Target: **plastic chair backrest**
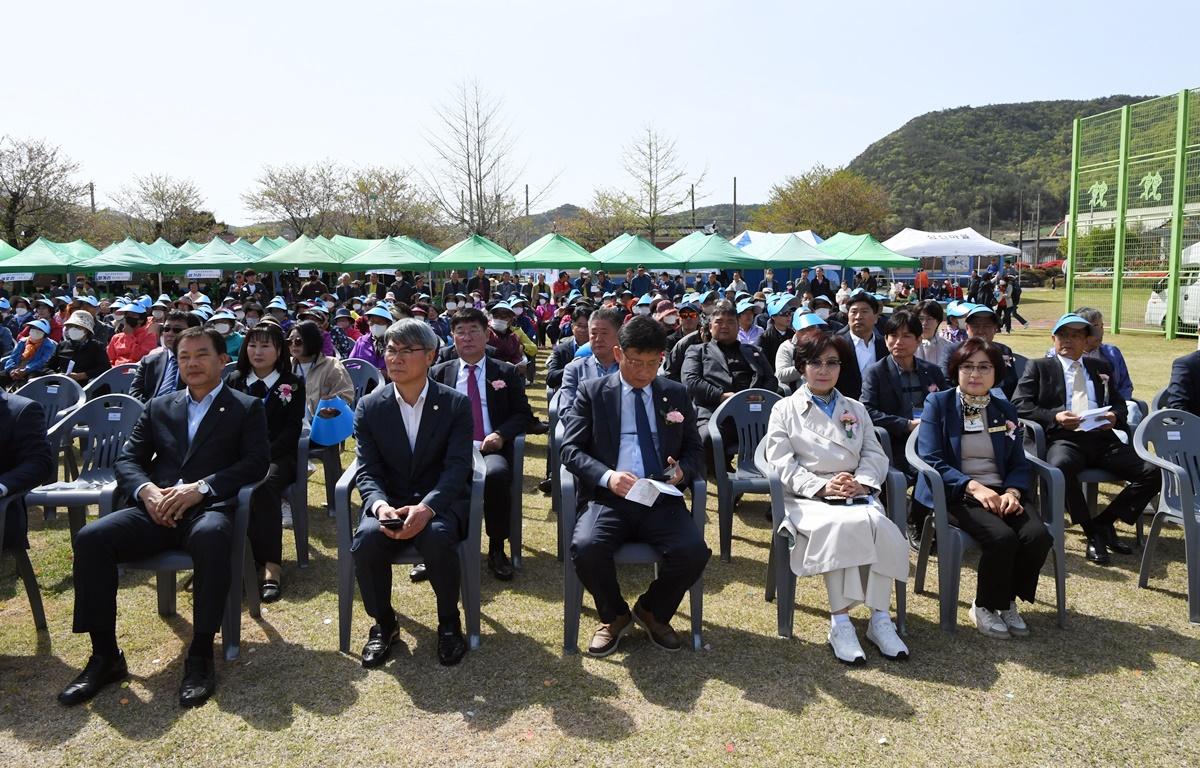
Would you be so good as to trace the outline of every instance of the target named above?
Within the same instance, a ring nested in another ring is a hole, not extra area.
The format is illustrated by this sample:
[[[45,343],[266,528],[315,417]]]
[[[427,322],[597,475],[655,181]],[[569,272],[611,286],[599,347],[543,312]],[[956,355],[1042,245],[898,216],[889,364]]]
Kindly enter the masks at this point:
[[[766,433],[771,412],[775,404],[783,398],[776,393],[768,390],[755,388],[736,393],[718,407],[711,417],[711,422],[719,427],[728,420],[732,419],[736,427],[738,439],[737,453],[739,469],[744,471],[751,470],[757,471],[754,461],[754,452]]]
[[[115,366],[107,370],[98,377],[89,382],[84,391],[89,399],[105,394],[128,394],[135,378],[137,363],[128,363]]]
[[[366,361],[355,359],[342,360],[343,365],[350,377],[355,390],[355,403],[378,387],[384,384],[383,374],[378,368]]]
[[[86,395],[78,383],[69,377],[59,374],[50,374],[32,380],[18,390],[16,394],[38,402],[44,409],[46,416],[46,426],[47,430],[60,420],[60,415],[83,404],[86,400]]]
[[[85,480],[99,471],[111,470],[121,450],[141,415],[144,407],[142,403],[129,395],[111,394],[100,396],[86,403],[66,418],[74,425],[88,428],[86,435],[80,437],[82,444],[80,471],[80,479]]]
[[[1158,457],[1184,469],[1190,482],[1193,500],[1200,497],[1200,443],[1200,416],[1176,409],[1164,409],[1152,413],[1142,420],[1135,432],[1134,443],[1150,450]],[[1171,508],[1180,509],[1181,502],[1179,490],[1173,481],[1164,482],[1162,493],[1165,501]],[[1186,515],[1189,510],[1182,510]]]
[[[1167,389],[1164,388],[1155,394],[1150,404],[1150,411],[1156,411],[1166,407],[1166,399]]]

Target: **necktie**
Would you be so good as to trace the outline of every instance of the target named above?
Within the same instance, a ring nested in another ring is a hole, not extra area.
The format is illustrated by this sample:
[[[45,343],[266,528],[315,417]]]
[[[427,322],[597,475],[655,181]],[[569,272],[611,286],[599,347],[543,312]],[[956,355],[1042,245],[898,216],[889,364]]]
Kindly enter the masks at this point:
[[[482,401],[476,377],[477,365],[471,364],[466,366],[468,371],[467,384],[467,392],[471,407],[473,422],[473,441],[480,441],[484,440]]]
[[[157,396],[171,393],[176,391],[178,375],[178,366],[174,355],[168,355],[166,363],[166,367],[159,387],[155,394]]]
[[[1071,403],[1071,409],[1073,413],[1078,414],[1088,410],[1089,402],[1087,394],[1085,378],[1086,373],[1081,363],[1077,361],[1072,364],[1072,368],[1074,373]]]
[[[265,398],[268,392],[265,382],[260,379],[250,385],[249,390],[249,394],[259,399]]]
[[[642,477],[647,477],[658,474],[661,469],[654,445],[648,417],[644,405],[645,390],[641,389],[633,389],[635,400],[635,420],[639,447],[642,458],[644,471]]]

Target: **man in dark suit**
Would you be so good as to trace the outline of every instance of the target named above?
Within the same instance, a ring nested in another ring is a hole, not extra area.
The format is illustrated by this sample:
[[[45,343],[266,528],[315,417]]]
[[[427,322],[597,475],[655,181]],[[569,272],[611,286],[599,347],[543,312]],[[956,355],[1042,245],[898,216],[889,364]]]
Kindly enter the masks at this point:
[[[270,463],[263,402],[222,385],[221,376],[226,359],[224,339],[212,328],[192,328],[178,335],[175,352],[186,390],[150,400],[115,464],[118,486],[137,506],[124,508],[85,526],[74,539],[74,631],[91,635],[92,655],[82,673],[58,695],[62,704],[77,704],[93,698],[104,686],[127,676],[127,666],[116,640],[117,563],[140,560],[170,549],[185,549],[193,559],[194,630],[179,694],[181,707],[201,706],[216,689],[212,639],[220,625],[230,586],[233,521],[230,507],[242,487],[264,479]]]
[[[832,302],[836,303],[836,289],[826,275],[823,268],[819,266],[815,268],[814,276],[809,282],[808,289],[814,298],[818,296],[825,296]]]
[[[437,336],[422,320],[407,318],[395,322],[386,333],[385,362],[390,383],[361,398],[354,417],[359,469],[356,483],[364,503],[363,514],[352,544],[355,572],[366,611],[376,622],[362,651],[362,665],[368,669],[384,665],[398,636],[398,623],[391,603],[392,557],[409,541],[421,554],[436,597],[438,618],[437,653],[442,665],[456,665],[466,653],[458,606],[460,576],[457,546],[465,535],[469,520],[469,491],[473,462],[471,406],[466,396],[427,377],[436,352]]]
[[[1200,416],[1200,350],[1176,359],[1173,363],[1170,380],[1167,389],[1165,399],[1165,407],[1187,411]]]
[[[588,647],[588,654],[605,657],[615,651],[622,635],[635,620],[662,649],[676,651],[683,645],[669,624],[685,592],[700,576],[711,554],[680,497],[663,493],[648,507],[625,498],[639,478],[663,477],[673,486],[686,488],[703,469],[702,449],[691,403],[684,387],[657,374],[664,353],[665,335],[660,324],[648,317],[634,317],[619,330],[617,351],[619,372],[582,383],[572,410],[564,417],[563,464],[577,478],[581,513],[575,528],[570,555],[583,586],[593,595],[601,622]],[[613,559],[614,552],[627,541],[645,541],[663,556],[657,577],[631,610],[621,594]]]
[[[551,395],[561,387],[565,367],[573,360],[576,352],[581,345],[587,343],[589,336],[589,321],[592,311],[591,307],[587,305],[579,305],[572,310],[571,319],[571,336],[565,338],[558,342],[554,347],[547,365],[545,374],[546,386]]]
[[[466,282],[460,279],[458,271],[451,271],[449,279],[443,285],[441,294],[444,307],[447,302],[454,301],[457,295],[462,294],[464,295],[469,292]]]
[[[853,287],[856,289],[861,289],[869,293],[873,294],[877,292],[878,288],[877,278],[873,275],[867,267],[863,267],[857,274],[854,279]]]
[[[373,297],[378,301],[383,300],[386,296],[387,290],[387,286],[379,280],[379,274],[376,272],[369,273],[367,282],[362,287],[362,294],[368,297]]]
[[[145,356],[138,362],[129,394],[145,404],[153,397],[178,391],[182,385],[173,349],[177,336],[188,328],[202,324],[200,318],[190,313],[179,310],[170,310],[159,327],[160,337],[160,346]]]
[[[1073,313],[1061,317],[1052,329],[1055,357],[1030,360],[1017,386],[1013,401],[1021,418],[1039,423],[1046,432],[1047,462],[1062,470],[1066,484],[1066,505],[1073,522],[1081,525],[1087,537],[1086,559],[1101,565],[1110,563],[1109,550],[1131,555],[1132,549],[1117,538],[1114,523],[1118,518],[1131,525],[1137,521],[1150,501],[1161,488],[1160,470],[1140,459],[1133,447],[1116,438],[1114,429],[1127,429],[1125,401],[1116,391],[1108,362],[1084,357],[1086,340],[1092,328],[1087,320]],[[1086,468],[1098,468],[1110,472],[1127,481],[1126,486],[1101,513],[1089,509],[1077,475]],[[1083,411],[1110,405],[1110,410],[1101,417],[1104,423],[1096,429],[1083,430],[1080,415]]]
[[[491,301],[491,285],[483,267],[478,267],[474,276],[467,281],[467,294],[478,292],[482,300],[485,304]]]
[[[855,364],[842,366],[836,386],[840,394],[851,399],[861,400],[864,373],[871,366],[887,357],[888,351],[883,337],[876,328],[880,310],[880,304],[873,294],[866,290],[855,289],[847,299],[847,324],[835,333],[848,341],[855,354]]]
[[[472,307],[457,311],[451,321],[451,331],[458,354],[458,359],[439,364],[430,371],[432,379],[467,396],[471,408],[473,428],[472,439],[483,455],[487,468],[484,491],[484,515],[489,544],[488,568],[498,580],[507,581],[514,577],[513,567],[503,548],[510,534],[512,465],[513,458],[512,445],[517,436],[525,432],[533,416],[524,388],[524,381],[513,365],[484,356],[488,320],[482,311]]]
[[[737,340],[737,318],[732,303],[720,300],[714,308],[710,319],[711,341],[705,344],[698,344],[688,348],[682,370],[682,378],[689,394],[696,406],[698,428],[703,436],[706,424],[717,407],[735,393],[752,388],[759,388],[778,392],[778,383],[764,356],[756,346],[742,343]]]
[[[7,393],[0,388],[0,499],[11,496],[0,537],[0,549],[28,549],[26,507],[23,495],[36,486],[52,480],[55,472],[55,463],[46,434],[47,428],[45,412],[40,404],[23,396]]]

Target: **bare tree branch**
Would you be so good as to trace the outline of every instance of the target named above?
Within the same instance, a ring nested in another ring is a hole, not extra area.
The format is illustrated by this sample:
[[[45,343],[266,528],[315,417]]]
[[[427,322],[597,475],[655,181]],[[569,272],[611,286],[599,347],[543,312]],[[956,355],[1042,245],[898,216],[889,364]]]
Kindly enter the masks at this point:
[[[135,177],[133,183],[121,189],[113,198],[114,204],[125,214],[126,234],[140,240],[152,241],[160,237],[172,243],[183,243],[197,227],[197,215],[205,204],[198,188],[189,180],[174,179],[169,174],[151,174]]]
[[[60,147],[41,140],[0,137],[0,231],[8,242],[17,247],[23,247],[42,234],[57,232],[64,234],[74,231],[80,213],[77,207],[87,187],[74,179],[79,169],[79,165],[62,153]]]
[[[633,191],[627,196],[632,200],[640,228],[646,231],[652,242],[662,226],[662,218],[682,208],[688,200],[692,186],[700,187],[706,175],[706,170],[688,182],[688,173],[677,154],[675,140],[661,136],[652,126],[646,126],[640,135],[624,148],[623,166],[633,181]]]
[[[296,235],[303,234],[314,236],[333,231],[332,226],[340,208],[345,188],[346,171],[329,160],[308,166],[300,165],[266,166],[256,181],[257,188],[242,195],[243,202],[253,211],[285,222]]]

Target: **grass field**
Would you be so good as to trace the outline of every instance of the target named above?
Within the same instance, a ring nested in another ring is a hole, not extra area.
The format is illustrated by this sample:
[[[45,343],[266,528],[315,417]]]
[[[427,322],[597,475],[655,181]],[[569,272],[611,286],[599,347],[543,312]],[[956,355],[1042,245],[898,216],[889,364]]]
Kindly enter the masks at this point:
[[[909,663],[887,663],[868,648],[869,665],[854,670],[835,663],[823,641],[828,621],[821,579],[800,579],[794,639],[775,637],[775,606],[762,600],[768,532],[765,497],[747,496],[735,518],[733,563],[711,562],[705,575],[705,650],[666,655],[638,634],[627,637],[618,653],[606,660],[562,656],[561,564],[555,560],[554,521],[546,499],[532,489],[544,466],[544,439],[533,437],[525,462],[525,568],[509,586],[483,576],[483,646],[453,670],[439,667],[434,656],[434,602],[429,587],[398,578],[395,603],[401,613],[403,646],[386,668],[368,673],[337,650],[336,551],[332,522],[323,515],[323,488],[309,485],[315,510],[313,564],[303,572],[285,562],[284,601],[265,608],[261,622],[243,617],[243,658],[236,664],[218,663],[220,687],[213,701],[199,710],[182,712],[174,702],[190,627],[190,595],[181,592],[179,617],[157,617],[152,580],[140,572],[126,576],[119,598],[119,636],[133,672],[127,688],[110,688],[85,708],[61,709],[53,697],[87,660],[88,640],[71,634],[70,549],[64,514],[50,526],[35,512],[30,536],[50,623],[49,634],[35,634],[26,601],[5,560],[0,592],[0,760],[10,766],[83,765],[638,765],[1196,765],[1200,757],[1200,633],[1186,621],[1183,545],[1178,530],[1167,530],[1148,591],[1136,588],[1137,557],[1120,557],[1106,570],[1086,564],[1078,531],[1068,532],[1068,626],[1054,627],[1053,578],[1043,578],[1040,603],[1027,611],[1032,637],[1014,642],[988,641],[965,623],[974,587],[974,567],[964,569],[957,634],[943,634],[937,626],[936,569],[931,570],[927,595],[909,595]],[[1126,352],[1139,397],[1147,400],[1167,381],[1170,360],[1194,348],[1194,342],[1127,335],[1111,338]],[[1062,292],[1026,290],[1022,310],[1034,325],[1003,339],[1027,356],[1045,351],[1050,321],[1061,313]],[[627,596],[635,596],[652,575],[647,567],[622,571]],[[368,621],[358,605],[352,642],[356,652],[365,638]],[[587,598],[581,634],[585,643],[597,621]],[[708,540],[716,549],[715,499],[710,494]],[[285,557],[295,552],[289,531],[285,533]],[[544,414],[541,389],[530,395]]]

